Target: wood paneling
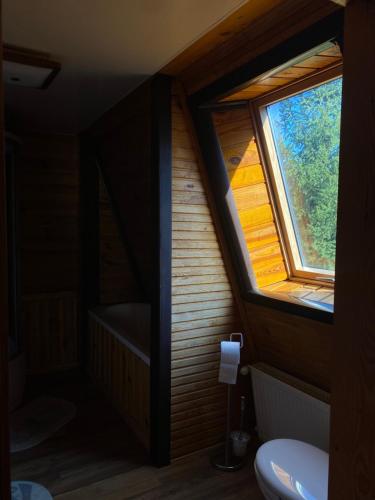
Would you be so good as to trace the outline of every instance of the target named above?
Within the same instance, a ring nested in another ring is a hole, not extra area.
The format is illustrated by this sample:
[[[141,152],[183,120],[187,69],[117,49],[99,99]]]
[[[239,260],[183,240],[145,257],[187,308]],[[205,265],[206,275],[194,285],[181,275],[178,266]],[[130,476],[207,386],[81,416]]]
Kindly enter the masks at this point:
[[[78,305],[77,292],[58,292],[23,296],[22,303],[22,334],[24,338],[28,365],[29,370],[34,373],[40,373],[67,369],[77,366],[79,362],[78,315],[77,316]]]
[[[221,147],[229,179],[253,270],[258,287],[262,287],[285,280],[288,276],[282,252],[271,201],[266,182],[266,176],[261,162],[255,137],[253,124],[248,107],[244,107],[227,111],[215,111],[213,115],[215,126]]]
[[[268,76],[266,75],[255,80],[255,82],[223,99],[225,101],[250,100],[283,87],[308,76],[312,76],[329,67],[332,67],[342,62],[342,58],[341,51],[338,45],[335,45],[303,60],[301,60],[287,68],[285,68]]]
[[[320,286],[289,282],[282,256],[281,247],[270,198],[264,198],[268,194],[265,190],[265,174],[258,151],[248,107],[214,113],[215,126],[218,134],[231,186],[234,192],[243,232],[258,285],[264,292],[269,292],[283,300],[292,300],[301,295],[312,298]],[[332,333],[332,326],[313,321],[275,310],[247,303],[249,329],[246,334],[251,336],[255,345],[255,358],[259,361],[263,361],[329,391],[330,385],[330,364]],[[332,290],[328,288],[323,290],[328,303],[333,301]]]
[[[4,129],[4,105],[3,86],[0,90],[0,280],[0,386],[0,407],[2,410],[0,421],[0,497],[4,500],[10,500],[9,434],[8,409],[8,346],[9,324],[8,291],[8,267],[7,244],[7,213],[6,208],[7,204],[5,157],[4,144],[5,146]],[[2,80],[2,71],[3,49],[1,45],[0,50],[0,76]],[[0,40],[2,40],[2,24],[0,21]],[[0,19],[1,17],[2,2],[0,1]]]
[[[189,94],[198,90],[244,64],[260,54],[266,51],[331,13],[340,7],[326,0],[286,0],[282,2],[263,2],[262,7],[258,1],[254,6],[254,17],[246,16],[243,24],[225,37],[221,43],[214,42],[208,46],[209,51],[199,50],[190,57],[187,50],[187,58],[183,55],[177,57],[175,62],[168,65],[166,69],[171,68],[170,73],[178,77]],[[248,7],[250,12],[253,5],[253,1]],[[181,64],[178,63],[180,57]]]
[[[16,172],[18,196],[20,207],[20,236],[21,260],[20,264],[23,326],[21,335],[24,339],[30,370],[34,372],[62,369],[78,364],[77,296],[79,285],[79,149],[77,137],[51,134],[23,134],[16,158]]]
[[[172,153],[173,157],[172,224],[172,395],[171,403],[172,417],[172,459],[213,444],[222,440],[225,432],[225,385],[217,383],[220,353],[220,341],[227,339],[231,332],[241,331],[241,323],[225,268],[204,188],[201,180],[195,152],[182,109],[179,104],[178,96],[174,96],[172,111]]]
[[[151,161],[151,82],[150,80],[133,92],[105,114],[90,128],[88,132],[95,146],[101,170],[109,195],[118,227],[134,274],[142,294],[142,300],[150,300],[151,294],[153,274],[152,263],[152,222]]]
[[[54,292],[65,290],[77,290],[79,278],[79,151],[77,137],[70,136],[42,134],[22,135],[22,145],[19,149],[16,165],[19,191],[20,209],[21,281],[23,294]]]
[[[375,153],[374,149],[375,129],[374,113],[375,91],[375,3],[364,0],[351,0],[346,8],[344,42],[345,49],[339,190],[336,274],[336,291],[331,430],[329,499],[334,500],[350,500],[354,499],[369,500],[375,498],[375,479],[374,468],[375,446],[375,362],[374,324],[375,320],[375,262],[374,258],[375,244],[375,226],[373,218],[375,211]]]
[[[112,207],[103,181],[100,177],[99,190],[99,222],[100,244],[100,304],[115,304],[125,302],[136,302],[140,300],[140,290],[125,248],[119,230],[117,222],[113,214]]]
[[[90,318],[89,359],[89,372],[94,381],[105,393],[145,446],[149,449],[150,405],[150,369],[148,365],[93,318]]]
[[[272,309],[248,303],[247,305],[248,315],[251,331],[247,332],[252,335],[254,341],[257,360],[266,363],[329,392],[331,384],[331,366],[333,325],[326,324]]]

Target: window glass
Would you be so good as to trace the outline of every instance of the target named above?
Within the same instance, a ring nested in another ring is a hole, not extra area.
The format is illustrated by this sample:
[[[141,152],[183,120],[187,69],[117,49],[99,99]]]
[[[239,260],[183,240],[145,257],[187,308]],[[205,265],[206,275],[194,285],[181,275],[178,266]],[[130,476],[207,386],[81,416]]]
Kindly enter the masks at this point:
[[[276,102],[266,107],[292,222],[303,268],[311,268],[334,272],[335,262],[337,204],[341,107],[342,78],[338,78]]]

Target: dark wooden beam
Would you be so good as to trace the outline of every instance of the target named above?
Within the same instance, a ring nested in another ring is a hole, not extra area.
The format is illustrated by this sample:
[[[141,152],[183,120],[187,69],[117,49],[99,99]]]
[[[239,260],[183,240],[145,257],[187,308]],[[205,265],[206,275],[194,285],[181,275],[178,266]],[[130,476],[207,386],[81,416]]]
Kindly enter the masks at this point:
[[[98,172],[95,154],[91,139],[86,135],[82,135],[80,139],[80,236],[81,240],[80,249],[80,333],[81,345],[80,353],[83,366],[86,366],[88,348],[87,344],[88,340],[88,310],[96,305],[100,303],[100,262],[99,239],[99,185]]]
[[[375,33],[375,2],[366,0],[352,0],[345,9],[343,90],[338,215],[335,302],[335,324],[332,363],[333,381],[332,392],[329,500],[375,499],[375,222]]]
[[[9,440],[9,412],[8,389],[8,336],[9,320],[8,297],[8,280],[7,276],[8,270],[7,243],[7,216],[5,160],[4,127],[4,102],[3,89],[1,86],[0,93],[0,198],[0,302],[0,407],[1,411],[0,420],[0,496],[1,500],[10,500],[10,463]],[[0,47],[0,63],[2,63],[2,47]],[[0,78],[2,81],[2,64],[0,64]],[[0,40],[1,38],[1,22],[0,24]],[[0,13],[1,11],[1,0],[0,2]]]
[[[151,454],[153,463],[158,466],[168,465],[170,461],[170,441],[171,427],[170,423],[171,403],[171,249],[172,229],[171,225],[172,205],[171,189],[172,183],[171,119],[171,79],[163,75],[158,75],[152,81],[152,119],[151,158],[153,173],[153,223],[154,259],[153,263],[154,273],[151,318],[151,416]]]

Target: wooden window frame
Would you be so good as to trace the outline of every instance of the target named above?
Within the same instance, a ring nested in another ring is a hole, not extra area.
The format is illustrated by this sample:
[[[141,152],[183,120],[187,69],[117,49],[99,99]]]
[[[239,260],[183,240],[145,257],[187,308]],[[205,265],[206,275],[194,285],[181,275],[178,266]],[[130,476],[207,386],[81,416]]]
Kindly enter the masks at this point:
[[[274,213],[279,231],[280,240],[287,268],[289,279],[297,281],[308,282],[325,286],[334,286],[335,272],[321,269],[307,267],[302,265],[297,239],[288,202],[286,191],[277,154],[267,110],[267,106],[289,97],[336,79],[342,75],[342,63],[337,63],[311,76],[306,77],[274,91],[270,92],[251,101],[250,106],[255,126],[258,143],[266,172],[267,184],[270,191]]]

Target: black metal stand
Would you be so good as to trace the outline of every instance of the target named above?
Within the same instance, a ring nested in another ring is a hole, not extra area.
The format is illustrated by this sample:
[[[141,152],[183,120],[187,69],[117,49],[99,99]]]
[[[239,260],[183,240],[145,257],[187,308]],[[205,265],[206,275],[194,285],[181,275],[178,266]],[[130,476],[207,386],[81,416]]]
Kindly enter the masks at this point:
[[[216,469],[224,471],[236,471],[240,469],[245,465],[247,461],[247,457],[238,457],[234,456],[231,450],[231,396],[232,388],[231,384],[228,384],[227,389],[227,413],[226,436],[225,446],[223,450],[216,454],[211,457],[211,463]],[[230,341],[232,341],[232,336],[236,335],[240,335],[241,339],[240,348],[244,347],[243,346],[243,341],[242,334],[230,334]]]

